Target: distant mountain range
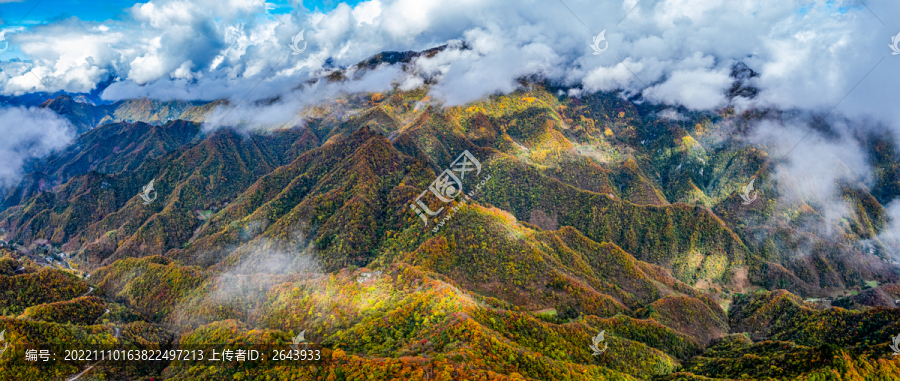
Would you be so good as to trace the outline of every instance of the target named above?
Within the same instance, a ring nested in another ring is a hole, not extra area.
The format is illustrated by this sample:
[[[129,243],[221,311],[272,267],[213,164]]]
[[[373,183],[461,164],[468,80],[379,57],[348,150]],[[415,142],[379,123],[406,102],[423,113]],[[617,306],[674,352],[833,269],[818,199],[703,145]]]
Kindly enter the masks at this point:
[[[888,222],[884,205],[900,196],[900,156],[889,134],[862,135],[877,171],[874,186],[844,184],[840,191],[853,210],[839,225],[827,221],[818,205],[784,203],[772,181],[774,161],[764,148],[721,136],[748,131],[736,127],[779,116],[777,111],[735,113],[730,107],[705,113],[629,100],[615,92],[566,97],[550,82],[529,82],[527,89],[457,107],[428,107],[425,90],[402,91],[332,99],[316,106],[303,125],[271,131],[202,130],[200,123],[213,108],[226,103],[135,100],[96,105],[66,94],[39,103],[70,120],[81,132],[72,145],[37,162],[16,188],[7,191],[0,214],[0,289],[16,291],[0,295],[1,324],[14,355],[0,361],[0,373],[23,379],[47,380],[79,373],[85,364],[59,361],[46,373],[23,361],[25,347],[100,342],[135,348],[209,342],[290,342],[302,329],[308,341],[323,346],[328,362],[316,367],[238,365],[234,367],[139,365],[126,368],[100,364],[91,373],[109,379],[500,379],[561,380],[896,379],[900,365],[887,346],[900,329],[895,299],[900,299],[900,273],[887,254],[897,249],[877,238]],[[730,97],[754,97],[751,68],[737,65]],[[454,179],[451,163],[467,152],[481,168]],[[402,63],[421,53],[388,53],[359,64]],[[472,199],[444,204],[435,194],[451,195],[460,187]],[[595,356],[588,345],[603,330],[608,350]],[[753,178],[759,198],[747,205],[740,196]],[[140,197],[151,180],[156,194],[150,203]],[[435,213],[424,225],[415,208]],[[663,111],[674,109],[681,118],[663,117]]]
[[[148,99],[126,100],[104,105],[97,105],[86,103],[67,95],[62,95],[56,98],[43,102],[40,107],[47,108],[68,119],[76,127],[79,134],[101,125],[117,122],[140,122],[157,125],[176,120],[194,120],[193,114],[197,112],[197,108],[210,102],[193,102],[177,101],[161,102]]]

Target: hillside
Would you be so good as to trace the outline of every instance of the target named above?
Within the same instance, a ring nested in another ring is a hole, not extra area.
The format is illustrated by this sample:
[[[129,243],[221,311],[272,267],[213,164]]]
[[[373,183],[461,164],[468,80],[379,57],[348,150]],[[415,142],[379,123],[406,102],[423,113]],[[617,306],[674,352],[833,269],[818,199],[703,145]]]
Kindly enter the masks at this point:
[[[88,374],[95,379],[250,379],[713,380],[893,379],[900,371],[888,345],[897,328],[894,300],[900,271],[886,260],[890,247],[876,238],[889,221],[884,205],[899,196],[894,179],[881,177],[872,188],[849,183],[841,192],[854,208],[833,234],[819,234],[825,211],[816,203],[784,204],[771,182],[773,160],[764,149],[721,137],[733,127],[776,116],[747,112],[687,112],[682,120],[660,117],[666,106],[629,101],[615,92],[566,97],[548,83],[536,82],[522,90],[456,107],[430,106],[423,90],[339,96],[309,109],[304,125],[276,130],[201,129],[199,122],[213,107],[227,103],[126,101],[100,107],[60,97],[44,105],[87,127],[71,146],[39,161],[6,198],[0,217],[0,270],[2,325],[14,356],[0,359],[0,374],[31,380],[63,379],[86,368],[85,364],[63,360],[38,370],[23,361],[25,348],[62,343],[133,348],[172,348],[211,343],[234,345],[288,344],[301,332],[327,359],[311,367],[270,363],[215,367],[175,362],[134,365],[98,364]],[[871,135],[872,159],[888,173],[899,164],[885,136]],[[760,180],[760,201],[741,204],[741,187],[752,177]],[[375,57],[361,67],[411,59],[408,53]],[[842,308],[803,300],[850,295]],[[595,355],[589,345],[603,331],[606,350]],[[139,196],[152,180],[157,197],[147,203]],[[460,174],[459,182],[433,182],[448,172]],[[442,201],[462,190],[468,197]]]

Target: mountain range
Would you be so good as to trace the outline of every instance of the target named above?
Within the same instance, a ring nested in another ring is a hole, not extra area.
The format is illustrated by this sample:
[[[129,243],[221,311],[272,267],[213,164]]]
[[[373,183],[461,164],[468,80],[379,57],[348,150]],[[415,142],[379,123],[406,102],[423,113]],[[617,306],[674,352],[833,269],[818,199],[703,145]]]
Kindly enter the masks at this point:
[[[775,172],[781,158],[746,139],[760,122],[789,119],[789,111],[755,109],[738,113],[732,106],[704,113],[609,92],[566,96],[567,90],[545,81],[525,79],[521,90],[450,108],[434,104],[424,89],[338,96],[302,111],[303,123],[278,129],[205,128],[203,122],[215,108],[232,106],[227,102],[128,100],[102,104],[83,96],[60,95],[39,104],[69,120],[79,134],[69,146],[32,163],[17,186],[4,191],[0,212],[0,310],[11,352],[0,361],[0,379],[61,380],[84,371],[84,363],[60,360],[42,368],[25,362],[25,348],[107,344],[127,348],[170,348],[200,343],[288,343],[303,330],[307,341],[320,345],[327,361],[319,366],[158,364],[121,367],[99,363],[80,379],[303,380],[412,379],[431,380],[900,380],[900,366],[887,345],[900,330],[895,300],[900,300],[900,272],[891,257],[899,249],[879,236],[891,222],[885,206],[900,195],[900,151],[891,133],[872,130],[857,136],[875,170],[872,183],[839,183],[840,198],[850,206],[846,216],[836,223],[821,204],[784,196],[804,180]],[[734,67],[729,97],[752,98],[757,93],[743,81],[758,74],[742,64]],[[360,68],[406,62],[417,53],[386,52],[360,64]],[[456,183],[441,182],[462,156],[478,162]],[[436,185],[449,195],[461,190],[469,196],[445,203],[431,191]],[[608,349],[596,355],[589,346],[601,331]],[[151,181],[156,195],[149,203],[142,196]],[[826,135],[832,127],[822,122],[814,126]],[[744,200],[753,181],[753,202]],[[330,81],[345,80],[337,68]]]

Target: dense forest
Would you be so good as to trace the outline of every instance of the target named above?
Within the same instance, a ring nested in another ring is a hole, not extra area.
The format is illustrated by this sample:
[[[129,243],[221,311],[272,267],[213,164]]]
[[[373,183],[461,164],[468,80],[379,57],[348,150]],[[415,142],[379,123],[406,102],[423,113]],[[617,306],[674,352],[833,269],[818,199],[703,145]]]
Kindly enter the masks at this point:
[[[774,180],[775,157],[743,139],[759,122],[787,117],[777,110],[701,112],[631,100],[616,91],[572,96],[547,82],[523,80],[522,90],[455,107],[436,106],[424,90],[344,94],[301,111],[304,123],[263,130],[201,129],[203,116],[224,103],[124,101],[98,107],[63,95],[41,105],[68,117],[81,131],[74,144],[41,160],[0,202],[0,328],[10,349],[0,357],[0,380],[62,380],[84,372],[80,380],[898,380],[900,365],[890,345],[900,330],[900,272],[888,254],[900,249],[879,236],[890,222],[884,205],[900,196],[900,154],[890,134],[875,132],[859,137],[876,169],[873,184],[841,183],[841,198],[850,206],[849,214],[834,224],[816,202],[782,198],[784,174]],[[215,365],[196,361],[77,361],[62,359],[63,350],[88,348],[164,350],[219,345],[232,347],[272,345],[287,349],[300,336],[325,359],[305,365],[261,361]],[[57,354],[53,361],[28,362],[26,351],[47,348]],[[751,179],[759,197],[748,204],[740,198]],[[372,68],[382,60],[410,59],[381,54],[359,65]],[[152,180],[157,197],[150,202],[140,197]],[[460,168],[462,177],[450,183],[435,181]],[[602,332],[604,352],[589,347]],[[326,81],[344,80],[338,71]]]

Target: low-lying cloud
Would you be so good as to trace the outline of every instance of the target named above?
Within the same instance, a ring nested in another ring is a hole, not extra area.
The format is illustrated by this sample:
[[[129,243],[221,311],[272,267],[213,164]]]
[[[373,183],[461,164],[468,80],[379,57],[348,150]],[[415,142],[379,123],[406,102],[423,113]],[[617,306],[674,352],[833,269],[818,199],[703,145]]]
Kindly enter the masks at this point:
[[[894,261],[900,261],[900,200],[897,200],[890,203],[886,208],[888,213],[889,223],[877,237],[880,242],[887,247],[887,253]]]
[[[781,200],[791,207],[806,203],[812,205],[827,223],[819,231],[828,232],[827,228],[850,214],[851,210],[842,194],[843,186],[873,186],[872,169],[858,140],[853,138],[850,125],[843,121],[832,119],[827,134],[811,128],[809,124],[812,117],[808,115],[787,117],[781,121],[766,120],[758,124],[749,137],[749,142],[765,148],[777,165],[769,180],[776,183]]]
[[[68,120],[47,109],[18,107],[0,107],[0,154],[0,162],[4,163],[0,168],[0,189],[13,185],[18,182],[22,174],[23,164],[29,159],[42,157],[57,149],[65,147],[75,137],[75,129]]]
[[[349,79],[345,81],[330,82],[324,79],[306,85],[298,89],[291,89],[284,92],[275,101],[260,104],[249,102],[241,102],[230,105],[218,107],[207,116],[203,126],[204,131],[210,131],[225,126],[247,129],[271,129],[287,127],[302,124],[306,106],[315,105],[344,93],[357,93],[380,92],[391,90],[404,76],[401,70],[395,66],[383,65],[372,70],[367,70],[356,78],[355,72],[351,70],[348,74]]]

